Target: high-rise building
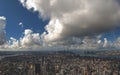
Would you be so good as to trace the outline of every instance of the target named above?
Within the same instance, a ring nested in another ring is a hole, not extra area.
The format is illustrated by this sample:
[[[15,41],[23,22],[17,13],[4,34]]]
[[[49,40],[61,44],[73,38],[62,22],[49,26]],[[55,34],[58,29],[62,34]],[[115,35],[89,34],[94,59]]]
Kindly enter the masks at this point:
[[[41,75],[47,75],[46,67],[46,63],[45,58],[43,55],[41,62],[41,67],[40,65],[41,71]]]
[[[41,75],[41,71],[40,64],[35,64],[35,75]]]
[[[35,68],[33,64],[30,64],[29,66],[28,75],[35,75]]]

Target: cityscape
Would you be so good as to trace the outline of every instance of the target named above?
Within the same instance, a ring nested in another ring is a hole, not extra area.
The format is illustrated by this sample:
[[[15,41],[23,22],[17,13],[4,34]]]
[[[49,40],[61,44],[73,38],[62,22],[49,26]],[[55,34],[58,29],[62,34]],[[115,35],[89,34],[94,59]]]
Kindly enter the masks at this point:
[[[108,51],[108,53],[112,53],[111,52],[116,56],[109,55],[104,52],[100,51],[83,51],[81,56],[81,53],[78,54],[74,52],[70,51],[59,51],[45,52],[37,51],[27,52],[22,51],[24,52],[2,52],[0,53],[2,56],[0,57],[4,57],[0,60],[0,75],[120,75],[120,61],[119,57],[115,55],[115,52],[118,54],[120,51],[117,52],[115,51]],[[100,54],[102,53],[104,53],[102,57]]]
[[[120,0],[0,0],[0,75],[120,75]]]

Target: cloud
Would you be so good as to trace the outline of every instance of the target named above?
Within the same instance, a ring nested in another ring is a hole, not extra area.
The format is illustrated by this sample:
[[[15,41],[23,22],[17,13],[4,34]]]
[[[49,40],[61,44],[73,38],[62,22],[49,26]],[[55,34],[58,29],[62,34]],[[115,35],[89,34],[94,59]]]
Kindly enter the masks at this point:
[[[12,37],[10,37],[10,39],[8,43],[8,48],[20,48],[20,41]]]
[[[106,47],[108,43],[108,42],[107,38],[104,38],[104,42],[103,47]]]
[[[50,22],[45,26],[46,32],[44,32],[42,36],[44,37],[44,41],[48,42],[61,40],[75,37],[80,38],[88,36],[91,36],[100,34],[113,29],[119,26],[120,18],[120,5],[117,0],[20,0],[20,1],[24,7],[25,7],[29,10],[31,10],[31,9],[40,13],[40,16],[44,19],[50,19]]]
[[[6,24],[6,18],[4,16],[0,16],[0,45],[3,45],[6,41],[6,36],[5,38],[6,34],[5,30]]]
[[[120,37],[118,37],[112,44],[113,47],[117,49],[120,49]]]
[[[6,18],[4,17],[0,17],[0,32],[2,33],[0,37],[3,37],[0,40],[2,40],[2,45],[1,43],[0,49],[30,49],[28,48],[33,49],[46,49],[46,50],[50,48],[51,49],[58,49],[56,48],[63,49],[94,49],[107,48],[113,45],[107,40],[107,38],[104,39],[104,41],[102,41],[99,39],[103,36],[102,35],[86,36],[82,38],[75,37],[75,36],[68,38],[66,38],[59,40],[51,42],[46,41],[46,37],[47,39],[51,38],[51,39],[56,37],[57,40],[60,36],[59,36],[55,34],[59,34],[62,30],[60,32],[59,28],[61,26],[62,26],[60,22],[58,21],[60,20],[57,20],[50,22],[51,26],[53,22],[53,25],[55,21],[55,26],[58,25],[59,27],[54,27],[57,29],[54,31],[51,30],[55,30],[50,27],[52,26],[48,27],[45,28],[48,28],[52,36],[50,37],[49,38],[50,34],[49,36],[45,31],[41,36],[39,33],[35,33],[30,29],[25,29],[23,33],[24,33],[24,35],[18,39],[14,38],[15,37],[10,37],[10,39],[9,40],[5,40],[6,36],[5,38],[5,32],[6,34],[5,30]],[[118,42],[119,38],[115,43],[114,41],[114,47],[118,48],[118,47],[120,43]],[[3,35],[4,33],[4,37]]]
[[[5,44],[0,47],[0,48],[11,49],[22,49],[35,48],[33,49],[40,48],[41,47],[41,43],[40,34],[38,33],[32,33],[34,32],[30,29],[25,29],[24,32],[24,36],[19,38],[20,39],[15,39],[14,37],[10,37],[10,38]]]
[[[45,27],[46,31],[42,33],[42,35],[38,34],[40,33],[35,33],[30,29],[25,29],[24,34],[23,36],[18,39],[13,38],[15,37],[10,37],[10,40],[6,41],[6,33],[5,29],[6,25],[6,18],[3,16],[0,17],[0,48],[3,49],[13,49],[20,48],[18,49],[29,48],[36,48],[43,49],[41,48],[47,49],[51,48],[51,49],[55,48],[54,49],[60,48],[61,49],[107,49],[111,48],[118,49],[120,48],[120,37],[119,37],[114,41],[112,42],[110,41],[106,38],[103,39],[105,40],[101,40],[101,36],[103,35],[97,35],[113,29],[119,26],[120,18],[120,6],[117,0],[20,0],[20,1],[24,7],[25,7],[29,10],[33,10],[39,12],[40,16],[44,19],[50,19],[50,21]],[[21,22],[17,25],[23,26],[23,23]]]
[[[101,42],[103,41],[99,42],[98,44],[98,41],[100,41],[101,35],[97,36],[93,36],[89,37],[84,37],[82,41],[83,43],[81,45],[77,46],[79,50],[80,49],[90,49],[95,50],[93,49],[98,49],[102,48],[103,43]]]
[[[22,27],[23,29],[23,23],[21,22],[20,21],[18,25]]]
[[[31,48],[34,47],[32,48],[39,47],[41,46],[41,42],[40,35],[39,33],[33,33],[33,31],[29,29],[27,29],[24,31],[24,35],[23,38],[20,38],[20,43],[22,48]]]

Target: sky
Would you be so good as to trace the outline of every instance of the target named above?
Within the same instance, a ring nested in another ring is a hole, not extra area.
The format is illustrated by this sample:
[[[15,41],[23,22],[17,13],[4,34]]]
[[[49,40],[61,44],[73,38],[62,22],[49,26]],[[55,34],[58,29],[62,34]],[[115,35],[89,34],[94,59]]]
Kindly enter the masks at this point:
[[[36,13],[31,12],[33,11],[28,11],[24,8],[22,6],[18,0],[11,0],[13,1],[5,0],[0,0],[1,1],[0,4],[0,14],[1,16],[5,16],[6,18],[6,22],[7,20],[6,25],[6,29],[7,35],[6,33],[7,38],[11,37],[11,36],[16,38],[18,39],[22,34],[23,30],[29,28],[27,29],[32,29],[36,32],[40,32],[40,33],[44,31],[44,25],[48,24],[47,23],[47,21],[42,21],[42,19],[38,17],[37,11]],[[19,25],[19,24],[21,21],[24,25],[24,26],[22,29]]]
[[[0,49],[22,49],[40,49],[38,50],[45,49],[54,48],[54,49],[58,48],[67,49],[95,49],[120,49],[120,1],[118,0],[11,0],[13,1],[7,0],[0,0]]]

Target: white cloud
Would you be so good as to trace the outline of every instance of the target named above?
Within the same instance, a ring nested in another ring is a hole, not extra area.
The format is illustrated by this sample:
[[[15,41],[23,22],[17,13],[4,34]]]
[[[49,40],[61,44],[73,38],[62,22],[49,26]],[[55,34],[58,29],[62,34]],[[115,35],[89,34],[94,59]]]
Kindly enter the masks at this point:
[[[103,47],[106,47],[108,45],[108,41],[107,38],[104,38],[104,42]]]
[[[102,47],[102,42],[98,43],[98,42],[100,39],[100,37],[95,36],[93,37],[86,37],[82,40],[83,42],[84,43],[79,46],[77,46],[81,49],[98,49]]]
[[[4,16],[0,16],[0,45],[3,45],[4,44],[6,40],[5,41],[6,36],[5,38],[6,34],[5,28],[6,26],[6,18]]]
[[[20,41],[12,37],[10,37],[10,39],[8,43],[8,48],[20,48]]]
[[[97,43],[100,44],[101,42],[101,40],[98,40]]]
[[[119,37],[113,42],[112,46],[118,49],[120,49],[120,37]]]
[[[102,33],[110,30],[113,29],[119,25],[118,23],[120,22],[120,6],[117,0],[20,0],[20,1],[24,7],[25,7],[29,10],[34,9],[32,10],[37,11],[39,12],[41,17],[44,19],[50,18],[50,22],[49,23],[45,28],[47,32],[45,32],[43,33],[44,41],[50,42],[51,41],[55,41],[62,40],[68,38],[76,37],[81,38],[81,37],[90,36]]]
[[[22,48],[31,48],[34,47],[32,48],[39,47],[41,46],[41,42],[40,35],[39,33],[33,33],[33,31],[29,29],[27,29],[24,31],[24,35],[23,38],[20,39],[20,43]]]
[[[20,21],[18,25],[22,27],[23,29],[23,23],[21,22]]]
[[[24,34],[24,36],[22,37],[19,38],[21,39],[16,39],[12,37],[10,37],[10,39],[4,44],[0,46],[0,49],[21,49],[19,50],[23,49],[27,49],[31,48],[32,49],[36,49],[41,48],[42,45],[41,44],[40,34],[38,33],[32,33],[34,32],[30,29],[25,29]]]
[[[24,32],[25,37],[26,36],[32,34],[34,32],[30,29],[25,29]]]
[[[29,10],[33,9],[33,11],[37,11],[43,19],[50,19],[50,22],[45,26],[46,32],[42,32],[44,33],[40,36],[43,38],[39,40],[42,40],[42,45],[51,47],[52,46],[61,46],[66,48],[67,47],[82,49],[93,49],[106,48],[110,48],[114,47],[118,48],[120,46],[119,39],[119,37],[116,41],[112,42],[107,40],[109,39],[106,38],[102,41],[98,35],[111,30],[115,28],[120,25],[120,5],[118,1],[119,0],[20,0],[21,4],[26,8]],[[29,34],[33,32],[28,33],[29,31],[25,33],[28,34]]]

